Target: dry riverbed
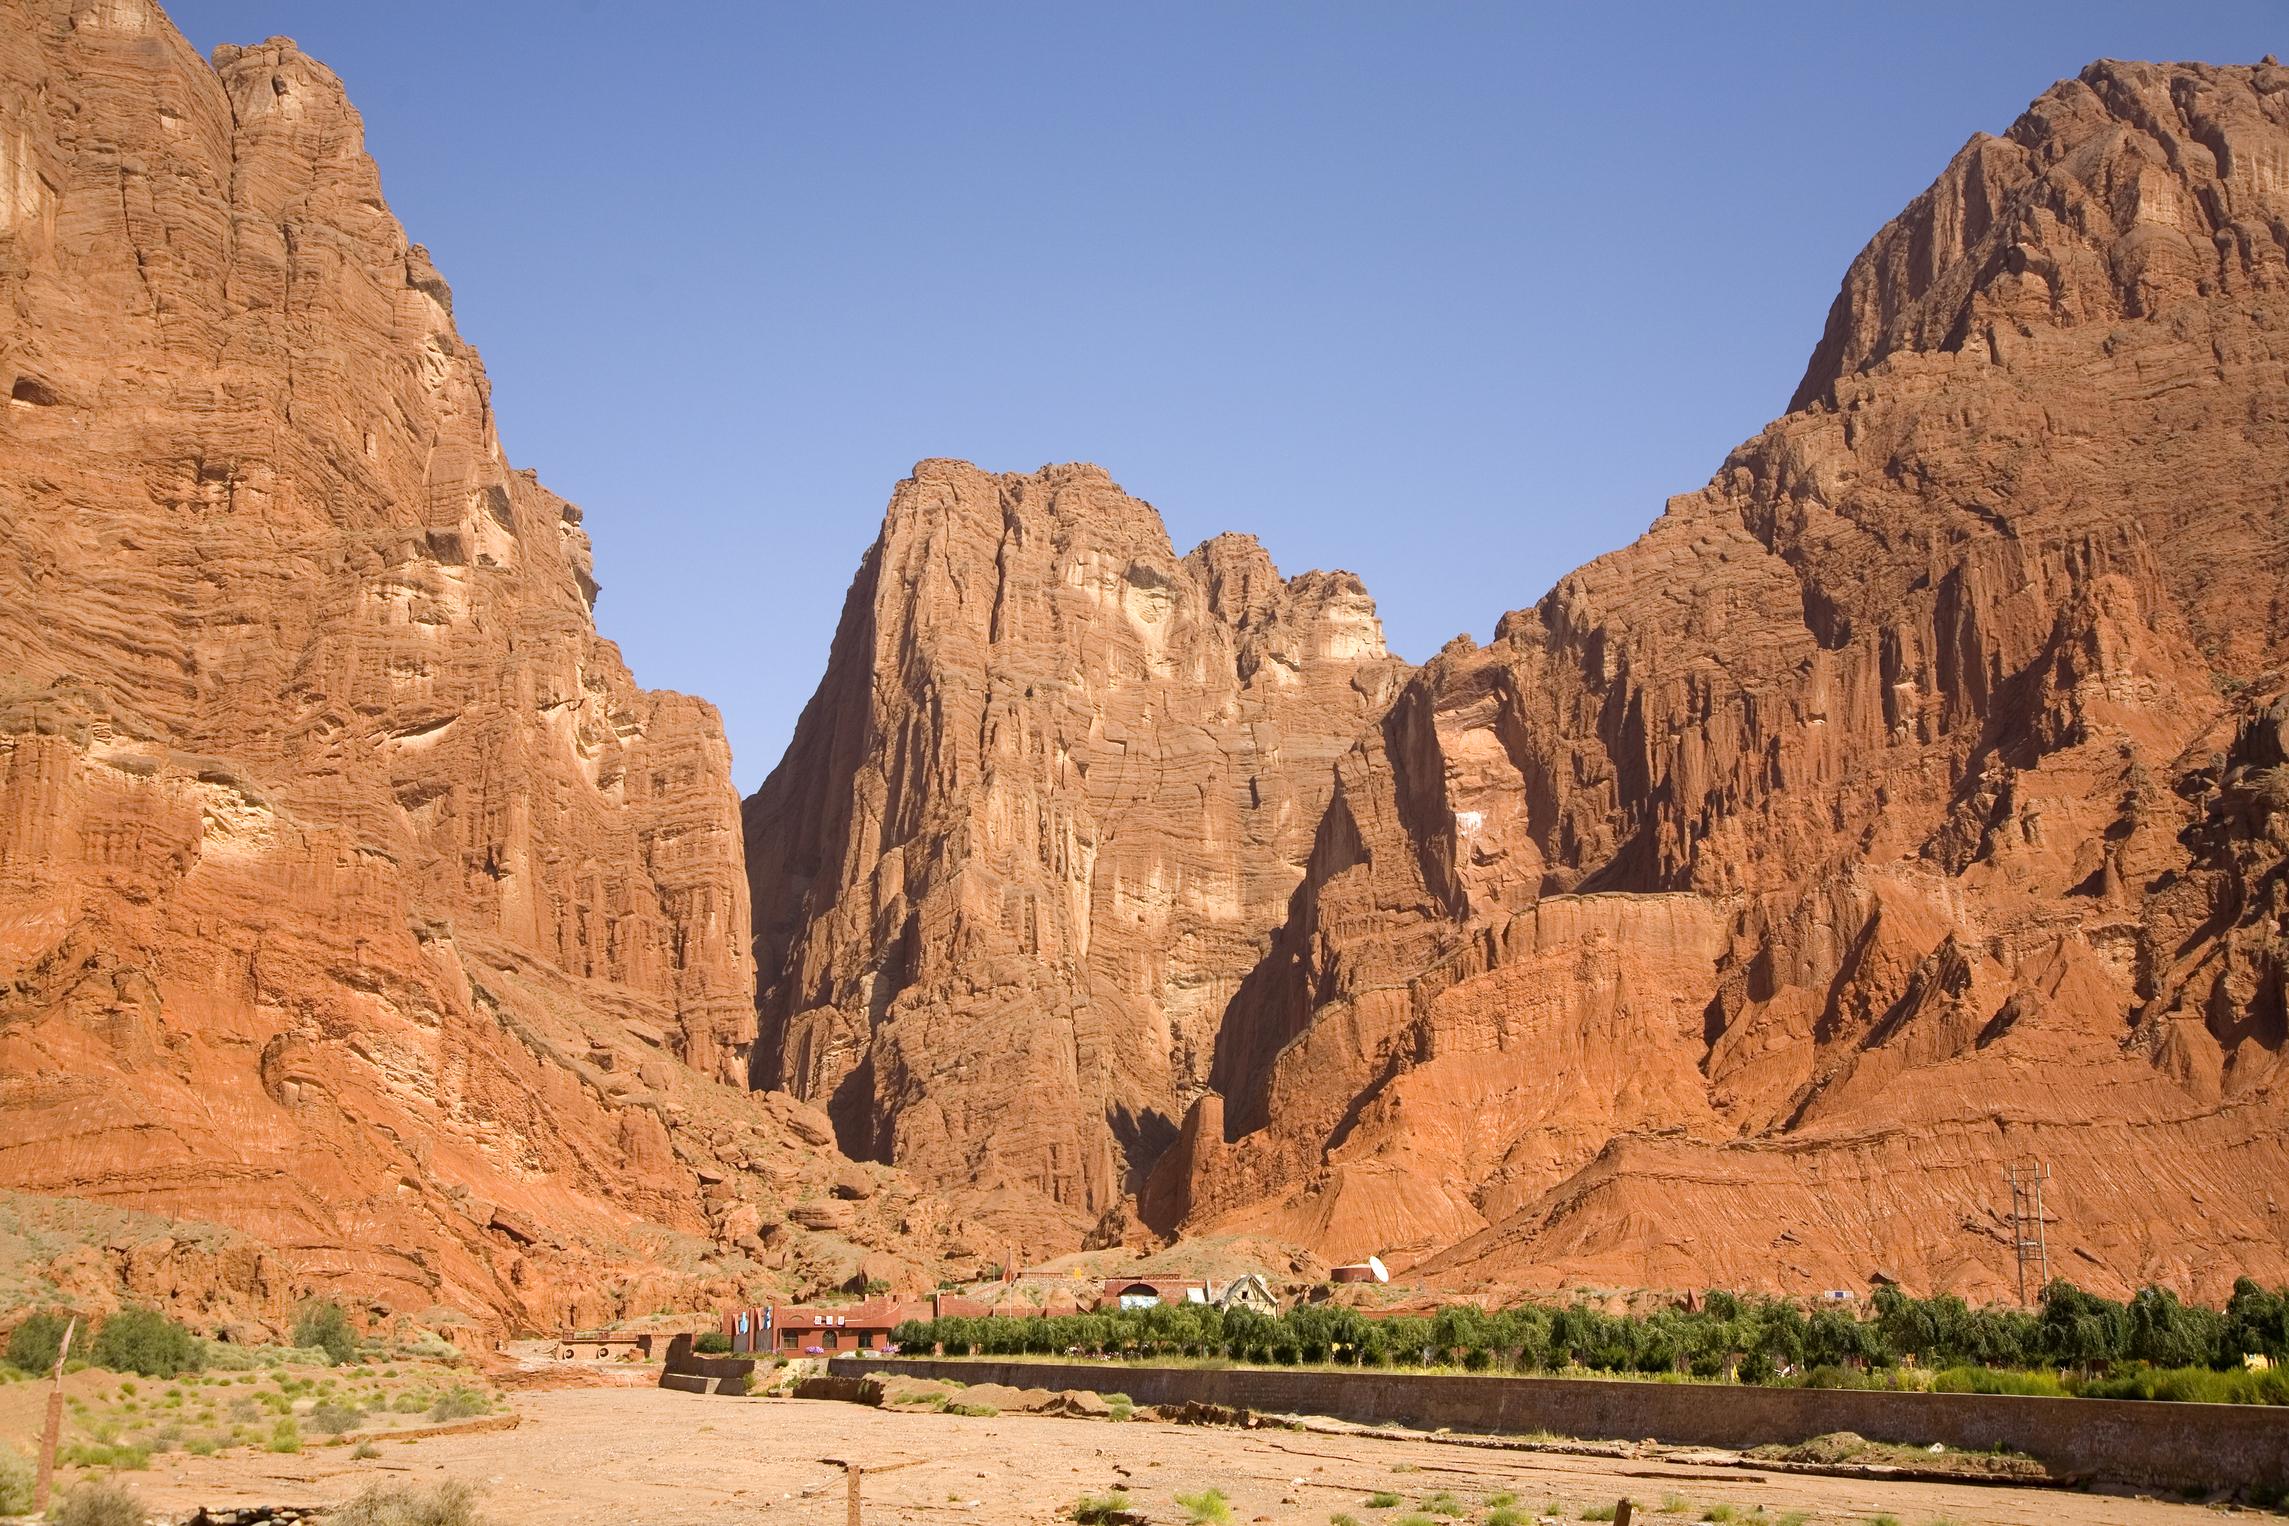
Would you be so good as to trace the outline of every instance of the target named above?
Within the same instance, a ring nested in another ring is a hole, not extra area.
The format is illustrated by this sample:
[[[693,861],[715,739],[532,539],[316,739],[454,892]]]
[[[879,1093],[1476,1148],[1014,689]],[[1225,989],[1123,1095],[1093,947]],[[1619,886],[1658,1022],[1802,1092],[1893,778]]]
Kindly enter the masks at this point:
[[[1528,1521],[1551,1514],[1570,1522],[1627,1495],[1644,1523],[1796,1521],[1806,1526],[2053,1523],[2057,1526],[2156,1526],[2222,1519],[2218,1507],[2056,1490],[1827,1477],[1712,1466],[1670,1456],[1598,1456],[1486,1448],[1342,1431],[1225,1428],[1023,1415],[972,1415],[781,1398],[728,1399],[623,1385],[512,1391],[515,1428],[377,1441],[370,1458],[333,1445],[283,1455],[249,1449],[208,1457],[169,1453],[126,1477],[155,1511],[253,1504],[309,1505],[342,1500],[373,1482],[463,1479],[479,1487],[484,1515],[501,1526],[584,1523],[696,1526],[730,1522],[843,1523],[847,1518],[844,1460],[863,1464],[864,1519],[876,1523],[1065,1522],[1080,1496],[1124,1492],[1139,1519],[1178,1526],[1189,1518],[1176,1496],[1220,1490],[1235,1522],[1322,1526],[1345,1514],[1366,1526],[1392,1526],[1411,1515],[1454,1509],[1457,1521],[1481,1520],[1505,1494]]]

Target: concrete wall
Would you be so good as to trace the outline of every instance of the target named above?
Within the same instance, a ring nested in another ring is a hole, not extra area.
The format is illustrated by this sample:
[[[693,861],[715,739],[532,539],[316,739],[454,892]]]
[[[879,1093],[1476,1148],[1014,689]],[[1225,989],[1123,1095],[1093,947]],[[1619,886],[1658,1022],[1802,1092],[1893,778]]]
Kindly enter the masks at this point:
[[[830,1362],[836,1375],[891,1371],[977,1383],[1124,1393],[1142,1405],[1196,1400],[1260,1411],[1318,1414],[1359,1422],[1509,1434],[1541,1431],[1584,1439],[1654,1439],[1665,1443],[1743,1448],[1849,1430],[1879,1441],[1979,1450],[2001,1447],[2038,1457],[2057,1472],[2149,1486],[2218,1488],[2289,1484],[2289,1408],[1570,1379],[1241,1368],[1221,1369],[900,1357]]]
[[[687,1392],[743,1395],[748,1392],[757,1360],[752,1357],[720,1356],[701,1356],[694,1349],[694,1338],[689,1334],[678,1334],[669,1342],[658,1386]]]

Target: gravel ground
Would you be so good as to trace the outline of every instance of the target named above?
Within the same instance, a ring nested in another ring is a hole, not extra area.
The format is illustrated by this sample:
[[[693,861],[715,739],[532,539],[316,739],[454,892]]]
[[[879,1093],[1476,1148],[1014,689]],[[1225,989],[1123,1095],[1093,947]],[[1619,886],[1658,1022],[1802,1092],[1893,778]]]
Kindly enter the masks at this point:
[[[1173,1497],[1215,1487],[1228,1496],[1236,1523],[1326,1526],[1339,1511],[1381,1526],[1442,1489],[1470,1508],[1497,1491],[1511,1491],[1532,1520],[1554,1501],[1567,1521],[1624,1496],[1636,1501],[1641,1525],[1696,1522],[1711,1506],[1730,1505],[1741,1517],[1762,1506],[1770,1523],[1801,1510],[1805,1526],[1858,1526],[1885,1515],[1905,1526],[2041,1523],[2059,1526],[2144,1526],[2218,1519],[2219,1511],[2196,1505],[2058,1491],[1781,1475],[1655,1458],[1612,1458],[1478,1449],[1425,1440],[1008,1415],[985,1417],[890,1412],[828,1401],[698,1396],[624,1386],[521,1392],[513,1401],[523,1420],[516,1430],[381,1443],[378,1457],[353,1461],[346,1446],[291,1455],[168,1456],[130,1478],[153,1508],[336,1502],[375,1480],[465,1479],[481,1488],[484,1515],[501,1526],[620,1522],[678,1526],[740,1522],[845,1523],[848,1514],[842,1459],[861,1462],[866,1522],[1061,1522],[1079,1495],[1124,1488],[1143,1518],[1176,1526],[1188,1519]],[[1400,1495],[1402,1506],[1376,1509],[1365,1503],[1378,1490]]]

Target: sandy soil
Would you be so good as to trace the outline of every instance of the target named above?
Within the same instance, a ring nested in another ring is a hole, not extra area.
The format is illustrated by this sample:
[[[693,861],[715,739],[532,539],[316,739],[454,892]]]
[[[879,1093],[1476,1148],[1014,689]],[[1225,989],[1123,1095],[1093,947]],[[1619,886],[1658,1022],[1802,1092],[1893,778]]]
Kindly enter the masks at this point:
[[[1856,1526],[1886,1514],[1906,1526],[2044,1523],[2059,1526],[2157,1526],[2217,1518],[2202,1506],[2042,1490],[1805,1477],[1697,1466],[1657,1458],[1617,1459],[1471,1448],[1424,1440],[1009,1415],[988,1417],[889,1412],[823,1400],[735,1399],[615,1386],[532,1391],[514,1397],[523,1422],[514,1430],[381,1443],[378,1457],[353,1461],[346,1446],[282,1455],[166,1456],[131,1478],[151,1507],[179,1512],[201,1505],[338,1502],[373,1480],[466,1479],[482,1488],[484,1513],[502,1526],[603,1522],[677,1526],[734,1522],[841,1523],[848,1519],[842,1458],[861,1461],[867,1522],[1061,1522],[1079,1494],[1121,1487],[1152,1522],[1184,1522],[1173,1496],[1215,1486],[1229,1496],[1237,1522],[1324,1526],[1339,1511],[1375,1526],[1408,1513],[1364,1504],[1370,1493],[1389,1489],[1410,1505],[1441,1489],[1472,1505],[1498,1490],[1514,1491],[1531,1516],[1554,1500],[1570,1522],[1586,1507],[1632,1497],[1644,1523],[1686,1523],[1720,1502],[1741,1511],[1808,1512],[1805,1526]],[[1659,1514],[1665,1496],[1692,1509]]]

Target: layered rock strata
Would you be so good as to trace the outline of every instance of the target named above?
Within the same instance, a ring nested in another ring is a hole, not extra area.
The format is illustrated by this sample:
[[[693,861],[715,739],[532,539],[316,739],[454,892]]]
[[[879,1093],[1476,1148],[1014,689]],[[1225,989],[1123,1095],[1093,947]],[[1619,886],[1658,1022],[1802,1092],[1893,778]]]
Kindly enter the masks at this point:
[[[815,1113],[743,1093],[753,1021],[748,905],[724,734],[707,704],[638,688],[590,615],[597,590],[579,511],[506,462],[477,354],[457,335],[448,286],[391,215],[339,81],[282,39],[201,59],[145,0],[0,2],[0,811],[0,1184],[226,1223],[279,1250],[294,1280],[384,1308],[458,1307],[514,1323],[590,1322],[670,1289],[726,1284],[776,1256],[757,1236],[785,1202],[834,1182],[832,1143]]]
[[[2052,1269],[2113,1291],[2154,1279],[2215,1297],[2238,1271],[2289,1276],[2285,1014],[2283,655],[2289,604],[2289,70],[2102,63],[2049,91],[2001,138],[1980,137],[1854,262],[1792,408],[1629,547],[1576,571],[1479,649],[1461,640],[1424,667],[1350,752],[1277,944],[1224,1013],[1208,1095],[1144,1192],[1144,1217],[1166,1231],[1271,1231],[1341,1259],[1380,1250],[1450,1284],[1862,1287],[1874,1271],[1980,1295],[2014,1288],[2007,1163],[2046,1162]]]
[[[1386,702],[1404,667],[1388,656],[1371,600],[1349,573],[1282,576],[1252,538],[1224,535],[1178,557],[1156,513],[1087,465],[997,476],[958,462],[926,461],[898,488],[849,594],[824,678],[783,761],[744,809],[762,1015],[755,1077],[827,1109],[845,1150],[987,1198],[1025,1243],[1064,1246],[1119,1211],[1207,1079],[1218,1022],[1297,884],[1332,782],[1331,763]]]

